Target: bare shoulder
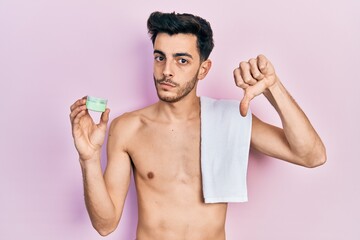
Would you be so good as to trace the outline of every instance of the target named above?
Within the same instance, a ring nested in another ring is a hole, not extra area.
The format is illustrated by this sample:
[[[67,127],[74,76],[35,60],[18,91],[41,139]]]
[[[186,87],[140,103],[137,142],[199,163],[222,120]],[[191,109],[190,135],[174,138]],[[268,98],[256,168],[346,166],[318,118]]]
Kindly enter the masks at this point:
[[[111,138],[122,139],[128,141],[129,141],[131,137],[135,135],[148,120],[152,118],[154,110],[154,105],[151,105],[146,107],[132,112],[128,112],[121,115],[115,118],[111,123],[109,131],[109,139]]]

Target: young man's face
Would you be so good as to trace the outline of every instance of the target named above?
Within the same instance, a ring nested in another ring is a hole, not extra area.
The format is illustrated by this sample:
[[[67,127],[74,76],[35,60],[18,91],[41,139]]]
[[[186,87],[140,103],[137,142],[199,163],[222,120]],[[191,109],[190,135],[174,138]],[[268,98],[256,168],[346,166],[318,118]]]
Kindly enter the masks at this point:
[[[187,34],[181,34],[169,35],[165,33],[159,33],[156,38],[154,44],[154,80],[158,96],[160,100],[168,102],[176,102],[189,94],[189,93],[196,94],[194,89],[199,79],[200,61],[200,56],[197,47],[197,39],[195,35]]]

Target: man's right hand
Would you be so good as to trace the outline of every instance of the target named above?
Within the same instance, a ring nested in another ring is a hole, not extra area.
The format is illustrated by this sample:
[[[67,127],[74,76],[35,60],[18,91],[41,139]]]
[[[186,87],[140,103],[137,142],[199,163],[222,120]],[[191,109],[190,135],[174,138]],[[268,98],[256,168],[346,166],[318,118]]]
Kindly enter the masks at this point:
[[[99,159],[101,154],[101,148],[104,142],[106,134],[107,125],[109,118],[110,109],[107,108],[102,114],[100,120],[99,124],[95,124],[88,111],[86,107],[86,97],[84,97],[76,101],[70,108],[71,112],[70,115],[70,119],[72,127],[72,134],[74,139],[74,143],[79,155],[80,160],[83,161],[94,159]]]

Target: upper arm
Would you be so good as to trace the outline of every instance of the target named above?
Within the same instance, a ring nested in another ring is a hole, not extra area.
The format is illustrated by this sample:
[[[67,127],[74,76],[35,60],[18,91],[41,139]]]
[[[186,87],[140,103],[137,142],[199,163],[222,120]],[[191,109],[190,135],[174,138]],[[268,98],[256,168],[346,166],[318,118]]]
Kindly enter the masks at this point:
[[[116,213],[117,221],[120,220],[130,183],[131,171],[131,160],[126,150],[126,144],[129,140],[129,130],[127,126],[127,122],[122,119],[115,119],[111,124],[109,131],[107,149],[107,164],[106,169],[104,175],[106,186],[114,206]]]
[[[290,146],[288,142],[284,133],[283,129],[277,127],[266,123],[262,121],[253,114],[252,121],[251,147],[251,148],[255,149],[260,152],[266,155],[293,163],[297,164],[301,164],[297,158],[296,155],[291,152]]]

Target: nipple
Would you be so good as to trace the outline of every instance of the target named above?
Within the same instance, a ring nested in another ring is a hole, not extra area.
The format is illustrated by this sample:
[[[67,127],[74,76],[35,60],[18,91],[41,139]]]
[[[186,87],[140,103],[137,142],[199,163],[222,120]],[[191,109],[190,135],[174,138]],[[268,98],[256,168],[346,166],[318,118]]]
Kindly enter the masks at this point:
[[[153,179],[154,177],[154,173],[152,172],[148,172],[147,176],[149,179]]]

